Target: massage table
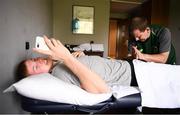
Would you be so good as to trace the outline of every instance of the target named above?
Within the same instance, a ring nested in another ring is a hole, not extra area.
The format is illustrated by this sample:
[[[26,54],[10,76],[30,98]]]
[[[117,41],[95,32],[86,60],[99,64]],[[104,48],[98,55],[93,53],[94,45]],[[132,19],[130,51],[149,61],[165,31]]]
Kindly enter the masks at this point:
[[[139,93],[138,94],[134,94],[130,95],[117,99],[116,100],[113,96],[107,100],[98,104],[91,106],[84,106],[69,104],[52,102],[40,100],[30,98],[22,96],[21,97],[21,105],[24,110],[31,113],[66,113],[70,114],[75,113],[87,113],[91,114],[98,113],[139,113],[137,107],[141,106],[141,97]]]
[[[178,72],[180,68],[179,66],[166,65],[166,66],[161,64],[151,63],[140,62],[137,60],[134,61],[135,66],[136,76],[137,79],[139,84],[138,85],[143,93],[137,93],[132,95],[128,95],[124,97],[120,98],[114,98],[113,96],[105,101],[94,105],[92,106],[82,106],[70,104],[60,103],[49,102],[45,101],[32,99],[25,97],[22,96],[22,108],[26,111],[33,113],[92,113],[90,114],[97,113],[135,113],[140,112],[138,108],[142,103],[143,108],[142,109],[142,113],[180,113],[179,102],[179,81],[180,81]],[[163,75],[157,77],[157,73],[159,73],[160,69],[162,74]],[[153,67],[151,71],[149,71],[149,66]],[[164,70],[168,70],[170,69],[172,71],[162,71]],[[148,107],[158,107],[156,108],[146,108]],[[162,83],[160,86],[158,84]],[[164,109],[159,109],[159,108],[163,108]],[[143,71],[144,73],[141,72]],[[151,82],[148,81],[150,80]]]
[[[165,108],[164,109],[156,108],[142,107],[142,111],[137,108],[141,106],[141,95],[139,94],[134,94],[132,95],[127,96],[117,99],[116,99],[113,97],[112,97],[105,101],[95,105],[91,106],[84,106],[69,104],[63,103],[59,103],[41,100],[34,99],[23,96],[19,96],[21,97],[21,105],[23,109],[24,110],[33,114],[43,114],[41,113],[48,114],[58,113],[61,114],[74,114],[81,113],[85,114],[106,113],[116,113],[133,114],[137,114],[141,113],[148,114],[180,114],[180,108],[171,109]]]

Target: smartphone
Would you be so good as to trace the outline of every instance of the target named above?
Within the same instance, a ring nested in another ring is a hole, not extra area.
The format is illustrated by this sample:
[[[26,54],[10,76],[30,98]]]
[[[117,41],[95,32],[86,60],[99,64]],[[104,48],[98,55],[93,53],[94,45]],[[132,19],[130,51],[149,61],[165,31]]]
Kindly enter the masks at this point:
[[[49,49],[46,43],[45,42],[43,37],[39,36],[36,37],[35,48],[45,50],[49,50]]]

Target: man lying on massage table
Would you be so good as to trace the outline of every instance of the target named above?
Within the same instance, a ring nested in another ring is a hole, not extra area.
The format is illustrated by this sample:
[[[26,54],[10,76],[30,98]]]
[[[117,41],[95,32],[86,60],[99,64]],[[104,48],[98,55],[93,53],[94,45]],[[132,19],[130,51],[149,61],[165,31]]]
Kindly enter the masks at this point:
[[[138,85],[140,85],[140,90],[144,91],[145,89],[145,92],[147,88],[143,89],[144,86],[142,85],[144,81],[140,80],[144,78],[142,78],[141,73],[145,73],[143,68],[139,67],[138,66],[143,66],[145,62],[140,63],[140,64],[134,68],[133,65],[137,63],[137,60],[132,62],[123,60],[114,60],[116,59],[111,60],[104,58],[96,56],[73,56],[64,46],[59,40],[53,39],[49,39],[45,36],[44,35],[44,39],[50,50],[48,51],[38,49],[34,49],[36,52],[47,55],[50,57],[48,58],[39,58],[26,60],[21,63],[19,67],[19,68],[21,75],[27,76],[36,74],[49,72],[53,74],[55,76],[64,81],[78,86],[91,93],[106,93],[111,91],[109,87],[114,84],[129,85],[137,86],[136,78],[137,77]],[[169,68],[175,68],[176,72],[180,70],[179,66],[163,64],[158,64],[154,63],[152,64],[158,65],[165,66],[165,70],[162,70],[164,71],[168,71]],[[160,74],[162,74],[162,71],[161,71],[157,72],[159,75],[155,77],[158,78]],[[151,68],[151,65],[149,65],[145,66],[149,69]],[[137,72],[140,70],[136,68],[136,67],[142,69],[142,72]],[[175,91],[177,95],[178,94],[176,89],[179,89],[176,87],[177,88],[172,91]],[[175,76],[171,76],[171,78],[175,77],[176,79],[178,75]],[[174,81],[179,81],[180,81],[180,79],[178,79]],[[145,97],[148,96],[146,92]],[[177,82],[174,84],[176,85]],[[150,79],[149,82],[151,82]],[[74,58],[77,57],[79,58]],[[57,61],[52,61],[55,60]],[[158,92],[161,93],[163,92]],[[147,102],[147,97],[146,100]],[[135,68],[135,72],[134,71]],[[135,75],[136,72],[136,76]]]
[[[85,90],[92,93],[105,93],[110,91],[108,85],[115,84],[130,85],[131,81],[131,74],[132,74],[130,65],[127,61],[117,60],[111,60],[99,57],[100,56],[77,56],[82,54],[78,53],[74,53],[73,56],[62,44],[59,40],[53,39],[49,39],[45,36],[44,39],[50,49],[50,51],[45,51],[38,49],[34,49],[34,51],[36,51],[40,53],[45,54],[49,56],[49,58],[41,58],[29,59],[22,62],[19,67],[19,73],[24,75],[25,76],[33,75],[36,74],[49,72],[53,75],[66,82],[79,86]],[[57,61],[52,61],[54,60],[59,60]],[[74,58],[77,57],[79,58]]]

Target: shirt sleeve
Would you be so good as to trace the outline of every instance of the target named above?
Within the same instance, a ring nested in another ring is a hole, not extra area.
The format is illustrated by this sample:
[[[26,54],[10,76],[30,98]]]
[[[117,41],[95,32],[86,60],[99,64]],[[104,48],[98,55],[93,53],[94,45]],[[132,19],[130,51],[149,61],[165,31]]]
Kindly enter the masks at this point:
[[[79,86],[80,88],[80,81],[79,80],[72,71],[63,64],[57,64],[53,69],[51,74],[61,80],[67,83]]]
[[[159,36],[159,44],[160,42],[159,51],[161,53],[170,51],[171,43],[171,33],[168,28],[165,28],[161,30],[158,36]]]

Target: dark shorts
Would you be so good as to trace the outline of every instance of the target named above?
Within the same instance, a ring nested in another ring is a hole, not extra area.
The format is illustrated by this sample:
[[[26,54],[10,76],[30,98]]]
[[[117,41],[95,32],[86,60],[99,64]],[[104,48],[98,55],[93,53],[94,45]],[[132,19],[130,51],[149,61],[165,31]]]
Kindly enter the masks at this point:
[[[138,86],[135,73],[134,66],[132,60],[130,60],[126,59],[126,61],[130,64],[131,70],[131,78],[132,76],[131,80],[131,84],[129,85],[134,86]]]

